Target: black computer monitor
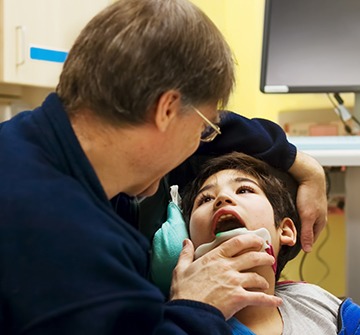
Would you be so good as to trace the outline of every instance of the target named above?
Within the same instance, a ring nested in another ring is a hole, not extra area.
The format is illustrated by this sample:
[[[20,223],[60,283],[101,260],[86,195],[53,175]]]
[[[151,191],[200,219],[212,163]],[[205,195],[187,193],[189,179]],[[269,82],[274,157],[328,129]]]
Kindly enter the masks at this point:
[[[360,0],[266,0],[264,26],[260,90],[265,93],[303,93],[360,92]]]

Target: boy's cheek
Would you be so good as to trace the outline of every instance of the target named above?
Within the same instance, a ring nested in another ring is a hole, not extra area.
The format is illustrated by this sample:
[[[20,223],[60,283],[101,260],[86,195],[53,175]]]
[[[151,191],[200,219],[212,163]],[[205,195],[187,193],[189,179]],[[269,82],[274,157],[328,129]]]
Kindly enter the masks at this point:
[[[202,244],[211,242],[214,238],[213,233],[212,235],[211,227],[205,222],[197,222],[196,224],[191,226],[189,234],[195,248]]]

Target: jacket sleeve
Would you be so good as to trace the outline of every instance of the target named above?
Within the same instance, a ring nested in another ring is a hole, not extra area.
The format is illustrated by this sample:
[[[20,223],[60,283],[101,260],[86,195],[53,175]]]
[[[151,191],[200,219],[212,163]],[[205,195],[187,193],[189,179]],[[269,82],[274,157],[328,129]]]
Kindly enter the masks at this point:
[[[356,304],[349,298],[345,299],[339,307],[338,322],[338,335],[360,335],[360,306]]]
[[[213,156],[226,153],[233,151],[239,151],[263,160],[274,167],[286,171],[291,167],[295,159],[296,153],[296,147],[287,141],[286,134],[279,125],[269,120],[257,118],[250,119],[232,112],[225,112],[221,118],[220,127],[222,134],[214,139],[214,141],[207,143],[202,143],[195,155],[206,155]]]
[[[219,335],[232,334],[220,310],[203,303],[187,300],[175,300],[168,303],[159,290],[147,280],[149,253],[149,243],[141,234],[114,213],[110,206],[85,194],[80,187],[75,187],[64,178],[60,181],[63,186],[62,192],[53,193],[53,188],[46,185],[43,196],[35,195],[30,199],[17,199],[13,208],[23,208],[14,214],[14,210],[3,210],[1,214],[0,252],[1,276],[0,334],[55,335],[120,335],[146,334],[161,335],[167,334],[180,335],[190,334],[199,335],[212,334]],[[45,207],[39,211],[39,203]]]

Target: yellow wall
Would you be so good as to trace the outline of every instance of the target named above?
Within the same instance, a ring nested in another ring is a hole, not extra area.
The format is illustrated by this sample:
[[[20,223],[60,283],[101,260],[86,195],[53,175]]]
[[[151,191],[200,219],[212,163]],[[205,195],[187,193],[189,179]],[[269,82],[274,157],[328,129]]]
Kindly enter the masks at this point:
[[[261,93],[259,89],[263,21],[265,0],[190,0],[195,4],[201,8],[215,23],[222,32],[232,49],[238,62],[237,69],[237,86],[228,108],[247,117],[263,117],[277,122],[278,111],[289,110],[331,108],[331,104],[325,94],[280,94],[273,95]],[[353,94],[343,94],[342,97],[348,107],[353,105]]]

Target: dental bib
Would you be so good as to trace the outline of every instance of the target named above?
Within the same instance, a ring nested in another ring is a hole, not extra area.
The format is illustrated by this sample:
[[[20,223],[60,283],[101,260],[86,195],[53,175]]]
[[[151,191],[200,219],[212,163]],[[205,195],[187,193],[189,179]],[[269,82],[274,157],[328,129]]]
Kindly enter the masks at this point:
[[[263,245],[261,251],[265,251],[271,248],[271,237],[269,231],[265,228],[260,228],[256,230],[249,230],[245,228],[238,228],[227,231],[218,233],[215,238],[212,242],[200,245],[195,251],[195,259],[196,259],[213,249],[225,241],[233,237],[238,235],[253,234],[257,235],[263,239]]]

